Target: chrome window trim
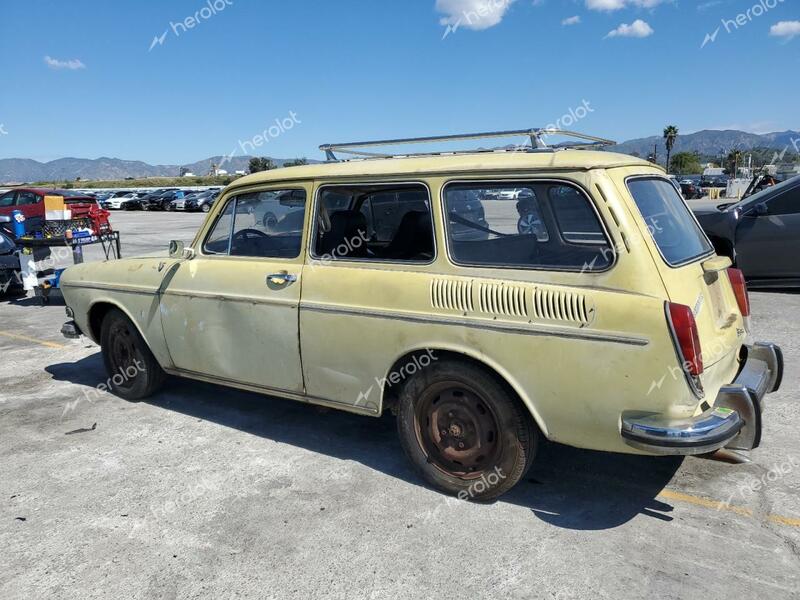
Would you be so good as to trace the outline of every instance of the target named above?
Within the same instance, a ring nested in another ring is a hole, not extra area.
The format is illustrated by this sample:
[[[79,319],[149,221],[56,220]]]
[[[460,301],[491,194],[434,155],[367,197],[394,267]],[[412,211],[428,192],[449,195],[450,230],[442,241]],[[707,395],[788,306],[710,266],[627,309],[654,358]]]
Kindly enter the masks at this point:
[[[678,263],[672,263],[666,259],[652,232],[648,229],[648,233],[664,263],[672,269],[677,269],[710,257],[715,255],[714,247],[710,240],[683,196],[679,193],[678,196],[709,246],[711,251],[696,256]],[[654,173],[649,175],[636,175],[625,177],[625,183],[626,189],[634,203],[641,218],[647,224],[645,219],[628,184],[632,180],[659,180],[667,182],[673,190],[674,187],[668,178]]]
[[[441,187],[440,196],[440,207],[442,211],[444,232],[447,254],[450,263],[455,266],[482,269],[493,269],[559,273],[594,274],[606,273],[615,268],[618,262],[618,254],[616,246],[613,242],[608,228],[591,195],[584,185],[569,179],[546,177],[516,177],[505,179],[492,179],[476,178],[447,180]],[[474,183],[500,184],[504,185],[510,182],[523,183],[555,183],[573,186],[583,193],[593,210],[603,231],[604,236],[613,257],[609,266],[601,270],[586,271],[582,268],[564,268],[537,266],[530,266],[475,264],[458,262],[452,255],[451,241],[447,216],[447,208],[445,195],[447,187],[453,184]]]
[[[421,266],[428,266],[433,264],[437,261],[439,252],[436,237],[436,221],[433,208],[433,196],[429,184],[423,180],[401,181],[388,181],[384,179],[371,182],[360,178],[352,181],[337,183],[318,183],[314,197],[312,219],[307,249],[310,265],[312,260],[314,265],[332,266],[338,264]],[[318,256],[315,251],[315,245],[319,222],[318,215],[321,205],[320,196],[323,189],[331,187],[351,187],[360,185],[387,187],[409,185],[418,185],[424,187],[428,195],[430,217],[431,219],[434,254],[430,261],[377,260],[353,258],[334,258],[327,261],[324,256]]]
[[[302,236],[305,232],[306,215],[304,215],[304,225],[301,234],[301,242],[297,255],[293,257],[256,257],[234,256],[230,254],[236,221],[236,210],[239,196],[247,194],[274,191],[301,191],[306,195],[304,209],[307,214],[310,204],[308,191],[305,187],[294,185],[287,186],[267,184],[269,186],[257,185],[250,189],[244,187],[240,190],[232,190],[225,199],[221,209],[216,215],[212,224],[207,228],[198,249],[198,256],[206,258],[224,258],[240,260],[244,259],[294,261],[298,260],[303,254],[303,246]],[[234,205],[232,216],[232,222],[228,242],[228,248],[226,254],[206,253],[205,246],[209,237],[232,201]]]

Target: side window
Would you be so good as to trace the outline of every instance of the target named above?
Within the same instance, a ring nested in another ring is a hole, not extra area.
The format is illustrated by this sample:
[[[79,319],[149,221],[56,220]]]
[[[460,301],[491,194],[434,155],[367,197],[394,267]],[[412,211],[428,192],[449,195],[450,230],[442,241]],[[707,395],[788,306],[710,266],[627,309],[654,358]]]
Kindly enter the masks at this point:
[[[792,189],[787,191],[775,197],[767,202],[768,210],[768,215],[783,215],[796,214],[800,213],[800,185]]]
[[[614,253],[588,197],[575,185],[547,182],[476,182],[450,184],[445,187],[444,198],[447,217],[447,235],[452,259],[459,264],[484,266],[560,270],[602,271],[613,263]]]
[[[41,200],[39,196],[33,192],[24,191],[18,193],[16,204],[18,206],[32,205],[37,203]]]
[[[549,188],[550,203],[559,226],[562,236],[567,242],[579,244],[605,244],[605,235],[593,209],[586,200],[582,193],[572,186],[560,185]]]
[[[208,235],[204,243],[203,248],[204,253],[209,254],[227,255],[229,251],[229,247],[233,220],[233,212],[235,203],[235,199],[230,199],[225,208],[220,214],[214,226]]]
[[[14,203],[14,199],[15,193],[16,192],[12,191],[0,196],[0,208],[5,207],[11,207]]]
[[[211,254],[227,254],[231,256],[270,258],[297,258],[301,250],[306,201],[306,192],[302,190],[270,190],[239,195],[230,200],[208,237],[204,245],[205,252]]]
[[[322,188],[319,196],[316,235],[314,242],[314,257],[330,260],[360,260],[428,262],[436,255],[429,193],[425,185],[411,184],[394,186],[366,184]]]

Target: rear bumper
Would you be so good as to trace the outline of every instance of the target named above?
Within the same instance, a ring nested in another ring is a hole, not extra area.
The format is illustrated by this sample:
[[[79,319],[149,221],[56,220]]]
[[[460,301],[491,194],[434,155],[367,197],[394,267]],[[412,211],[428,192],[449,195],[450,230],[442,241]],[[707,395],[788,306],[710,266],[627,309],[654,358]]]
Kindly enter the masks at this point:
[[[760,446],[762,433],[762,416],[765,396],[779,389],[783,379],[784,363],[782,351],[776,344],[758,343],[752,346],[745,347],[746,356],[738,375],[733,383],[722,387],[713,406],[698,416],[684,419],[673,419],[659,414],[626,413],[622,415],[621,435],[629,446],[649,453],[663,455],[688,455],[709,453],[724,447],[736,450],[751,450]]]

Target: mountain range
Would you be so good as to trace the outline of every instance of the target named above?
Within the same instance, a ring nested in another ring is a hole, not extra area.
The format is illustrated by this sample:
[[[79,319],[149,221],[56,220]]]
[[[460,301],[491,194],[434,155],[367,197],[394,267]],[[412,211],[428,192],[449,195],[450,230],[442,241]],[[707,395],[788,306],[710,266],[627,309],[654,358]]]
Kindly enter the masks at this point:
[[[773,149],[780,152],[788,148],[791,153],[800,153],[800,132],[790,131],[761,134],[756,134],[735,130],[704,130],[694,133],[679,135],[673,149],[673,154],[680,152],[696,152],[702,155],[716,157],[736,149],[746,151],[761,148]],[[609,150],[626,154],[633,154],[646,157],[653,153],[653,149],[657,146],[659,158],[662,162],[665,158],[666,150],[663,137],[659,136],[653,136],[644,138],[630,140],[609,148]]]
[[[103,157],[96,159],[64,158],[42,163],[36,160],[14,158],[0,159],[0,184],[9,183],[75,181],[79,177],[83,180],[122,180],[129,177],[137,178],[152,177],[178,177],[184,168],[198,176],[207,175],[214,164],[230,173],[247,170],[251,156],[215,156],[194,163],[182,165],[153,165],[140,161],[132,161]],[[294,159],[273,158],[272,160],[279,166]]]
[[[207,175],[213,164],[219,165],[230,173],[240,170],[247,170],[251,156],[239,156],[231,157],[215,156],[194,163],[182,165],[153,165],[140,161],[131,161],[104,157],[96,159],[64,158],[44,163],[29,159],[12,158],[0,160],[0,183],[8,183],[73,181],[79,177],[83,180],[120,180],[129,177],[177,177],[183,168],[197,175]],[[734,130],[705,130],[678,136],[673,153],[689,151],[708,156],[719,156],[734,149],[745,151],[757,148],[769,148],[780,152],[786,149],[795,154],[800,153],[800,132],[790,131],[762,134],[756,134]],[[659,158],[663,161],[666,153],[663,137],[653,136],[630,140],[608,148],[612,151],[645,157],[652,153],[654,146],[658,147]],[[279,167],[292,159],[272,158]]]

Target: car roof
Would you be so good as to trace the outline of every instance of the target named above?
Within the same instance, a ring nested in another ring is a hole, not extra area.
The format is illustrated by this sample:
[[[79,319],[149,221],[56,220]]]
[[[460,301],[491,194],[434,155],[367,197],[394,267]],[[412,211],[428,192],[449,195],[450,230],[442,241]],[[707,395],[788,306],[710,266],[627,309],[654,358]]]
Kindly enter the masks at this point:
[[[33,192],[42,195],[55,195],[62,196],[66,198],[91,198],[86,194],[70,190],[50,188],[20,187],[9,191],[20,191]]]
[[[237,187],[274,181],[301,180],[324,178],[414,176],[422,176],[443,173],[449,174],[514,170],[584,170],[634,166],[656,167],[652,163],[632,156],[609,152],[578,150],[561,150],[557,151],[513,152],[481,152],[445,155],[384,158],[322,163],[276,169],[252,174],[235,180],[230,187]]]

